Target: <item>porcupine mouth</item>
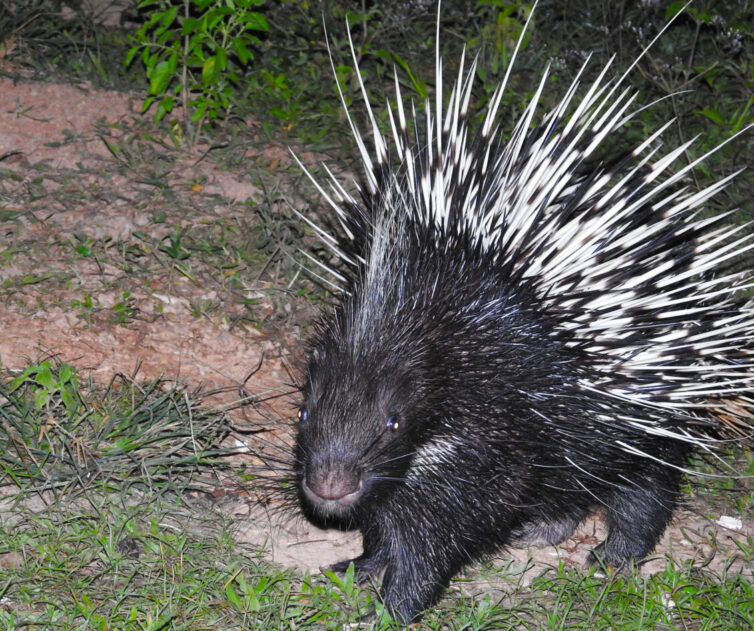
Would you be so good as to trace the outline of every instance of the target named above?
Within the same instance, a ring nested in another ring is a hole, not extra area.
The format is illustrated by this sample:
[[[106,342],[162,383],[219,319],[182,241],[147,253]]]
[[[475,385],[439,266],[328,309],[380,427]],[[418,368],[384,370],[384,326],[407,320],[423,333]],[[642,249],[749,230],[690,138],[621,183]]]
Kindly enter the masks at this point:
[[[301,484],[302,490],[308,502],[318,511],[323,515],[339,517],[348,514],[363,494],[363,483],[360,479],[357,486],[353,491],[341,492],[341,487],[335,488],[330,488],[326,491],[322,490],[321,494],[313,490],[310,486],[307,477],[303,477]]]

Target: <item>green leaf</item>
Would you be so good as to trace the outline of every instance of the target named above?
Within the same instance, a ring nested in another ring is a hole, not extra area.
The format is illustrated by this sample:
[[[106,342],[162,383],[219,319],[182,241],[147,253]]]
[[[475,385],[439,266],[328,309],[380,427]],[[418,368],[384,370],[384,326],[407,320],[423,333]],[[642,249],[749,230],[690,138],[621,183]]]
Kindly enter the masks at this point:
[[[171,612],[166,613],[160,616],[160,617],[147,627],[144,627],[149,631],[164,631],[171,627],[170,622],[175,618],[175,614]]]
[[[34,394],[34,404],[35,408],[40,409],[46,406],[50,398],[50,393],[45,390],[37,390]]]
[[[154,101],[155,101],[155,97],[151,96],[146,98],[143,102],[142,107],[142,113],[146,112]]]
[[[194,109],[192,113],[191,118],[193,122],[199,122],[203,118],[207,108],[207,103],[203,100],[198,99],[192,103],[194,103]]]
[[[187,66],[193,68],[199,68],[203,66],[204,61],[204,57],[193,52],[183,61]],[[200,34],[191,38],[189,45],[192,50],[196,48],[201,48],[201,40],[203,39]]]
[[[68,383],[73,378],[74,374],[73,368],[67,364],[62,364],[58,371],[59,384],[64,384]]]
[[[754,123],[754,119],[749,120],[749,112],[754,104],[754,97],[751,97],[748,101],[746,105],[742,110],[740,114],[736,113],[731,131],[733,134],[741,129],[746,125],[750,123]]]
[[[26,368],[22,374],[15,378],[11,382],[11,390],[14,390],[39,372],[41,366],[46,364],[49,368],[49,362],[43,362],[38,365],[33,365]]]
[[[170,82],[172,75],[171,64],[167,61],[162,60],[156,65],[150,76],[150,82],[149,93],[155,95],[160,95],[164,93]]]
[[[198,19],[192,17],[188,17],[185,21],[182,27],[180,35],[183,36],[193,33],[198,29],[200,24]]]
[[[226,88],[219,92],[217,96],[220,100],[221,105],[227,110],[230,106],[230,97],[232,93],[230,86],[226,86]]]
[[[696,112],[705,116],[715,123],[719,125],[724,125],[725,122],[721,114],[715,110],[711,108],[706,108],[701,110],[697,110]]]
[[[355,582],[355,568],[353,563],[350,563],[343,577],[341,587],[346,595],[350,597],[353,594]]]
[[[277,118],[283,121],[287,121],[289,117],[287,111],[281,108],[277,107],[273,107],[269,108],[269,113],[270,113]]]
[[[226,596],[231,603],[239,610],[243,611],[243,605],[240,598],[238,594],[234,589],[232,584],[227,584],[225,590]]]
[[[683,1],[679,1],[673,2],[667,7],[665,14],[665,20],[668,20],[676,15],[681,11],[682,11],[684,7],[687,3]]]
[[[219,23],[224,17],[223,12],[219,9],[215,9],[207,12],[204,17],[204,26],[205,30],[209,33],[214,31]]]
[[[254,612],[258,612],[261,608],[261,604],[259,599],[255,590],[249,590],[247,585],[245,592],[248,610]]]
[[[207,86],[213,83],[216,79],[218,74],[217,59],[214,55],[205,60],[202,70],[202,83]]]
[[[171,76],[175,75],[176,70],[178,61],[178,53],[174,52],[168,59],[168,66],[169,72]]]
[[[162,14],[162,18],[160,22],[162,27],[166,27],[171,26],[177,14],[180,7],[178,6],[174,6],[167,11]]]
[[[168,113],[172,110],[173,103],[174,101],[173,97],[168,95],[161,99],[158,105],[154,118],[154,122],[159,122]]]
[[[153,26],[159,22],[163,16],[163,12],[156,11],[145,24],[143,28],[144,28],[144,33],[152,29]]]
[[[175,29],[167,29],[160,32],[160,34],[156,41],[157,48],[163,48],[173,50],[178,50],[180,46],[180,41],[176,35]],[[158,35],[156,31],[154,35]]]
[[[248,49],[245,43],[244,38],[237,36],[232,39],[232,44],[233,48],[241,62],[244,64],[248,63],[253,57],[253,53]]]
[[[217,58],[217,68],[218,72],[224,72],[227,68],[227,51],[221,47],[217,49],[216,60]]]
[[[73,416],[77,409],[79,405],[79,401],[75,390],[69,387],[66,387],[61,390],[60,394],[69,416]]]
[[[265,31],[269,31],[269,24],[265,16],[258,12],[246,12],[244,16],[245,27],[250,30]]]
[[[389,58],[401,68],[402,68],[409,78],[414,89],[421,100],[427,99],[429,93],[425,82],[411,71],[409,64],[397,54],[390,51],[385,51],[381,50],[376,53],[383,58]]]
[[[137,52],[141,49],[141,45],[136,45],[138,46],[134,46],[127,51],[124,61],[124,67],[129,67],[133,59]]]
[[[50,363],[45,361],[40,363],[39,368],[36,374],[35,378],[35,382],[51,391],[57,389],[58,385],[51,370]]]

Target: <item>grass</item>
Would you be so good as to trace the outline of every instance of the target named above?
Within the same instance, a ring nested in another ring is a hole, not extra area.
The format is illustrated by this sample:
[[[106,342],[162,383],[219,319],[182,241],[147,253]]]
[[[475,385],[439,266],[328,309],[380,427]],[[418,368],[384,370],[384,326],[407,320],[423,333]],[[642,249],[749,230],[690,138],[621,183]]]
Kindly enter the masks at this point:
[[[220,446],[228,430],[226,413],[199,408],[200,398],[176,386],[159,382],[139,385],[125,378],[115,380],[106,391],[82,389],[71,367],[43,360],[0,384],[0,482],[3,486],[0,503],[0,628],[127,629],[316,628],[328,606],[318,606],[326,598],[334,609],[346,609],[331,593],[329,579],[302,579],[262,561],[259,550],[234,542],[232,522],[200,499],[222,485],[220,474],[229,467],[221,458],[229,451]]]
[[[168,382],[155,381],[138,385],[125,376],[115,377],[104,391],[95,390],[85,396],[78,383],[78,378],[71,366],[45,360],[30,366],[20,374],[0,385],[0,486],[7,497],[12,497],[14,487],[20,495],[51,493],[56,501],[74,498],[94,486],[113,492],[135,488],[141,491],[160,491],[179,479],[184,490],[202,482],[197,476],[202,471],[224,466],[219,458],[227,451],[219,446],[228,433],[228,418],[221,412],[207,411],[199,407],[200,397]]]
[[[258,551],[234,542],[232,522],[180,498],[89,493],[82,505],[51,505],[41,512],[23,508],[0,524],[0,556],[4,569],[0,595],[0,628],[92,629],[340,629],[345,624],[355,624],[375,605],[370,592],[355,585],[352,575],[300,576],[263,562]],[[467,597],[456,594],[446,599],[420,623],[421,629],[721,629],[750,629],[754,613],[754,584],[740,575],[724,576],[721,580],[698,569],[672,567],[650,578],[630,576],[605,579],[571,569],[557,568],[537,578],[529,588],[518,588],[501,603],[490,596]],[[364,628],[385,630],[398,627],[382,612]]]

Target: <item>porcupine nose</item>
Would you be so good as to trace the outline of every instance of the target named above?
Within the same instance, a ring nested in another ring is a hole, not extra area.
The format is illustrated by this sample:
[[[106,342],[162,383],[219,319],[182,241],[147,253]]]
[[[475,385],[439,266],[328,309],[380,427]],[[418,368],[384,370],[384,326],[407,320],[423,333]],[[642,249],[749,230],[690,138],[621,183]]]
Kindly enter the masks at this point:
[[[351,504],[359,497],[361,488],[361,481],[357,470],[353,467],[347,466],[340,462],[318,462],[309,467],[306,473],[306,480],[305,489],[311,500],[317,503],[332,502],[343,504]]]

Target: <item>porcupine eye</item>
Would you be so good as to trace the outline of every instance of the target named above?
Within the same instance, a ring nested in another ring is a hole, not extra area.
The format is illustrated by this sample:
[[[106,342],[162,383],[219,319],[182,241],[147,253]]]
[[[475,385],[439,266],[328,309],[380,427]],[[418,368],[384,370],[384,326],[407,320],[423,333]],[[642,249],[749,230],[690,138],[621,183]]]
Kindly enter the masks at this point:
[[[303,424],[307,421],[308,417],[308,411],[306,407],[302,407],[298,409],[297,417],[299,422]]]
[[[394,415],[390,415],[387,420],[387,429],[392,432],[398,431],[400,425],[398,417]]]

